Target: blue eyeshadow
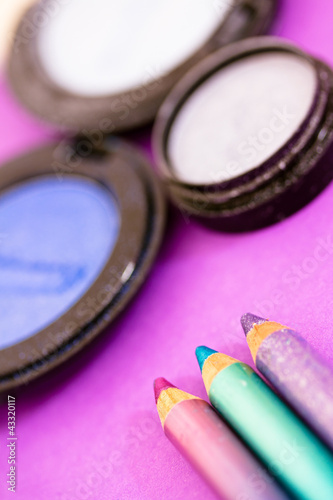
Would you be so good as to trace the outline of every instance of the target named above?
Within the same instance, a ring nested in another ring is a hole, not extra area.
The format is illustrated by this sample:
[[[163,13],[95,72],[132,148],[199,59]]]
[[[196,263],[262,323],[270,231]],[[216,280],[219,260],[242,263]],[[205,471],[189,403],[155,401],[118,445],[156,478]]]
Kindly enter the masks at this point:
[[[0,200],[0,349],[6,348],[30,337],[53,322],[71,307],[91,286],[103,269],[118,239],[121,221],[116,201],[101,184],[77,176],[65,178],[61,181],[54,177],[44,177],[18,185],[2,194]]]

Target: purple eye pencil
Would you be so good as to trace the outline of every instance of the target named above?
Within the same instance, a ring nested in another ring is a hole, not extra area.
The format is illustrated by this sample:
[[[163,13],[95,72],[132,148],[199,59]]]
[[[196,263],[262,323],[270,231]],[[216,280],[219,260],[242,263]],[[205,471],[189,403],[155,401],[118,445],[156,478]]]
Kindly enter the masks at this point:
[[[246,335],[247,341],[257,368],[275,388],[321,437],[333,449],[333,371],[327,364],[298,333],[278,323],[266,320],[251,314],[246,314],[240,319]]]

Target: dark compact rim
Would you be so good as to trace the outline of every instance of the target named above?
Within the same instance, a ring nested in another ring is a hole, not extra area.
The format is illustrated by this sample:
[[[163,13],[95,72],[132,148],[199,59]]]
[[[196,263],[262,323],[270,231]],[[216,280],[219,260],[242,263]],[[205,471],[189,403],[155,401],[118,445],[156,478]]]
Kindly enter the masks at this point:
[[[196,216],[205,218],[231,217],[254,209],[298,181],[300,175],[307,175],[325,153],[333,138],[328,131],[332,122],[331,113],[327,111],[332,109],[332,70],[320,61],[310,56],[289,42],[273,37],[261,37],[240,41],[218,51],[192,69],[175,87],[166,99],[159,112],[154,126],[153,137],[154,153],[160,174],[168,186],[172,198],[179,207]],[[290,139],[273,155],[265,162],[248,172],[227,181],[204,185],[187,183],[178,179],[173,172],[168,156],[168,141],[171,128],[180,110],[189,97],[209,78],[224,67],[238,60],[259,53],[275,51],[292,53],[304,59],[313,66],[317,74],[317,88],[311,108],[300,127]],[[311,157],[308,162],[303,162],[306,151]],[[257,194],[262,190],[267,189],[265,193]],[[320,134],[324,127],[326,133]]]
[[[77,132],[85,127],[95,128],[104,134],[127,130],[152,122],[161,103],[174,84],[194,65],[221,46],[239,39],[264,33],[272,22],[277,6],[277,0],[230,0],[230,8],[222,23],[203,46],[187,60],[163,77],[146,85],[121,93],[97,97],[84,97],[68,92],[55,84],[47,75],[39,60],[37,48],[38,26],[45,24],[45,2],[29,9],[19,25],[12,46],[8,64],[8,72],[10,83],[19,100],[32,112],[43,119],[54,124],[63,129]]]
[[[120,234],[105,266],[95,281],[76,303],[54,322],[27,339],[0,351],[0,390],[4,390],[27,382],[43,374],[63,362],[87,344],[121,312],[145,279],[153,263],[162,239],[165,217],[165,205],[163,193],[159,183],[147,162],[138,152],[123,142],[111,137],[100,150],[83,155],[79,153],[80,139],[75,143],[64,141],[58,146],[53,145],[39,149],[6,164],[1,169],[0,192],[27,182],[48,176],[73,178],[79,176],[102,185],[110,194],[117,204],[121,220]]]

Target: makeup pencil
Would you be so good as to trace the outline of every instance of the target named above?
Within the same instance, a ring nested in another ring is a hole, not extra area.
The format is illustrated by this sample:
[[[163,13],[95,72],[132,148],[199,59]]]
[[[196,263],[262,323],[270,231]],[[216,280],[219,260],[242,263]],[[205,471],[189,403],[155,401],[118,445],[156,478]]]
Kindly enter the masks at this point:
[[[288,402],[318,433],[333,449],[333,371],[327,364],[298,333],[280,324],[249,314],[245,314],[241,321],[254,361],[258,369]]]
[[[333,456],[329,450],[279,398],[249,366],[235,359],[206,347],[197,347],[196,354],[210,401],[216,409],[267,466],[269,471],[297,498],[303,500],[327,500],[333,498]]]
[[[157,408],[165,434],[175,446],[188,460],[192,465],[205,479],[215,492],[225,500],[282,500],[287,498],[267,473],[231,430],[219,417],[210,405],[205,401],[180,390],[162,378],[158,378],[155,382],[154,388]]]

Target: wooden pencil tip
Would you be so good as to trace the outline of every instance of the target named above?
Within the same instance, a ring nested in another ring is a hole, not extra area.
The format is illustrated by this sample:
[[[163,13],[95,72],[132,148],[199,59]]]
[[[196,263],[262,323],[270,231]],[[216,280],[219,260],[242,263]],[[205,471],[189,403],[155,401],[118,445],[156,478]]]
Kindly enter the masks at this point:
[[[160,378],[155,379],[154,384],[155,402],[157,403],[157,401],[162,391],[166,390],[170,388],[175,388],[175,386],[169,382],[164,378],[162,377],[158,377]]]
[[[204,346],[200,346],[198,347],[197,347],[195,352],[199,365],[199,366],[202,373],[203,366],[207,358],[213,354],[219,352]]]
[[[251,330],[252,330],[254,325],[259,325],[264,323],[269,320],[267,320],[258,316],[256,316],[250,313],[245,313],[241,318],[241,324],[243,328],[245,335],[247,336]]]

